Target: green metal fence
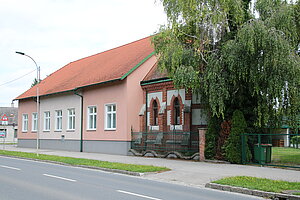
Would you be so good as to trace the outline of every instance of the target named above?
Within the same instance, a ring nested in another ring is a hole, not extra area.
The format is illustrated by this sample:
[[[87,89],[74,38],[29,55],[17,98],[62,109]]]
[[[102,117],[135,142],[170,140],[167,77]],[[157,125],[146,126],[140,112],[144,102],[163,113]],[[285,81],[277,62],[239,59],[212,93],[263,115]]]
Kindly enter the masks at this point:
[[[179,152],[185,155],[190,155],[199,152],[199,134],[196,132],[183,132],[174,131],[170,132],[132,132],[131,148],[139,152],[151,150],[157,152],[158,154],[162,154],[173,151]]]
[[[242,148],[242,164],[255,164],[271,166],[275,166],[295,168],[300,168],[300,138],[299,129],[296,129],[293,133],[285,134],[281,133],[267,134],[260,134],[246,133],[242,134],[241,138]],[[247,158],[247,149],[249,149],[252,155],[251,159]]]

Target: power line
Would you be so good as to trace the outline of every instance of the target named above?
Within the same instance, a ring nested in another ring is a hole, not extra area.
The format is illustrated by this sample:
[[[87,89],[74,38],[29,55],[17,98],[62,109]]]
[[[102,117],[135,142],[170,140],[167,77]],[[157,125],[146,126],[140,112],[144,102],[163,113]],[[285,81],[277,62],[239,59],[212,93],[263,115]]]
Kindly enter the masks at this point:
[[[35,70],[28,72],[28,73],[21,76],[15,79],[5,82],[1,84],[0,83],[0,87],[7,84],[11,83],[20,79],[30,74],[35,71],[37,70]]]

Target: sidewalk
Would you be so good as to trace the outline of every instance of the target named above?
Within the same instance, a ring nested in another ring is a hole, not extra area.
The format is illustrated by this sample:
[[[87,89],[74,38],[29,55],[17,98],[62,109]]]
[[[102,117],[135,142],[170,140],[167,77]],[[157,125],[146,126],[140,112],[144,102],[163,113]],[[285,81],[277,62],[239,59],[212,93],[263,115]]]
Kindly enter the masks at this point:
[[[272,179],[290,181],[295,181],[300,182],[300,172],[295,170],[294,170],[254,166],[227,164],[218,164],[205,162],[201,162],[181,160],[166,159],[156,158],[140,157],[116,155],[112,155],[96,153],[75,152],[44,149],[38,151],[43,154],[72,157],[83,158],[114,162],[134,164],[151,165],[169,167],[171,171],[153,174],[145,174],[143,178],[178,184],[190,185],[202,187],[207,183],[227,176],[252,176]],[[35,153],[37,149],[27,148],[22,148],[10,145],[6,145],[5,150],[13,151],[30,152]],[[3,149],[1,144],[0,148]]]

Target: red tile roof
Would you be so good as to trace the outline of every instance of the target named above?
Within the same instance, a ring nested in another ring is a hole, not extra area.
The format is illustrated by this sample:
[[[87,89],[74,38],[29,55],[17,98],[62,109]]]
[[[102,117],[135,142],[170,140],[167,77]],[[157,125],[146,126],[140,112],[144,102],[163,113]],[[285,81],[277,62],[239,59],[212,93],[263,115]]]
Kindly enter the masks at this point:
[[[114,80],[122,80],[134,70],[138,66],[141,61],[154,52],[153,46],[151,44],[151,36],[116,48],[78,60],[70,63],[55,72],[40,82],[39,87],[39,93],[41,96],[74,90],[82,87]],[[36,86],[34,86],[16,98],[17,99],[23,99],[36,96]]]

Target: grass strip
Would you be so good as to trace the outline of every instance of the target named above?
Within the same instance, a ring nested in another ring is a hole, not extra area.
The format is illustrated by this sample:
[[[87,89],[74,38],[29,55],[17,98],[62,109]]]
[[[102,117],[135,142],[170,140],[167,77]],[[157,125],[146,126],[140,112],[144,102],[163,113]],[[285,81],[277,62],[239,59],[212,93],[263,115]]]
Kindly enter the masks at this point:
[[[214,183],[233,186],[240,187],[257,190],[269,192],[273,192],[280,193],[285,190],[300,190],[300,182],[290,182],[286,181],[274,180],[264,178],[260,178],[245,176],[237,176],[233,177],[229,177],[218,180],[212,182]]]
[[[102,161],[89,159],[78,158],[66,157],[51,155],[40,154],[38,155],[34,153],[19,152],[15,151],[10,151],[0,150],[0,155],[14,156],[18,157],[34,159],[59,162],[64,163],[76,166],[82,165],[87,166],[97,167],[111,169],[125,170],[126,171],[143,173],[148,172],[161,172],[171,170],[168,168],[164,167],[160,167],[149,165],[144,165],[128,164],[113,162]]]

